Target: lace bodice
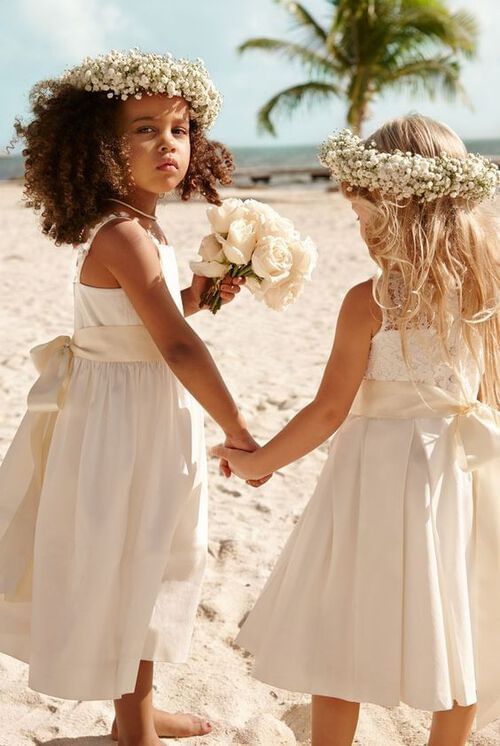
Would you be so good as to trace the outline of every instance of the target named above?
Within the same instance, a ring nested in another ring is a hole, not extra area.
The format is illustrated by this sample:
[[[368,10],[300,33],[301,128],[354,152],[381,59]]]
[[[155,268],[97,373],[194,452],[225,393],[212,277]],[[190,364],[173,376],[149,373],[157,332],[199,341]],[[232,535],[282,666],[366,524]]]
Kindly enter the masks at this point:
[[[398,326],[398,315],[397,308],[402,304],[400,278],[396,275],[391,277],[389,291],[394,303],[394,309],[383,310],[382,328],[373,336],[365,378],[369,379],[394,381],[406,380],[433,385],[448,391],[458,398],[476,399],[482,373],[482,356],[478,338],[476,347],[477,363],[461,334],[457,310],[454,306],[455,300],[450,298],[450,311],[452,319],[449,342],[451,359],[447,358],[435,328],[424,319],[418,319],[414,325],[407,333],[408,357],[412,367],[407,366],[403,354],[400,334]]]

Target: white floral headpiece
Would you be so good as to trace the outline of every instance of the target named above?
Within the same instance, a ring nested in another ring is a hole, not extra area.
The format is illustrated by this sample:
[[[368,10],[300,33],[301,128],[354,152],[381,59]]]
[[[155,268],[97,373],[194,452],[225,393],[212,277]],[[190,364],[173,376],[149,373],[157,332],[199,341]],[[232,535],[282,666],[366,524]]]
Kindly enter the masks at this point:
[[[171,54],[142,53],[138,48],[125,52],[113,50],[108,54],[85,58],[82,63],[68,70],[59,78],[60,82],[66,83],[80,89],[97,92],[107,92],[108,98],[119,97],[124,100],[131,96],[140,99],[143,95],[166,94],[170,97],[178,96],[184,98],[190,106],[193,117],[203,129],[211,128],[221,108],[222,98],[210,78],[202,60],[175,59]]]
[[[349,191],[356,187],[404,198],[415,196],[423,202],[430,201],[446,196],[464,198],[479,201],[494,197],[497,188],[500,184],[500,172],[497,166],[480,154],[469,154],[463,159],[444,154],[438,157],[425,157],[415,153],[396,150],[390,153],[378,151],[375,142],[365,142],[349,130],[345,129],[331,136],[320,146],[319,161],[330,170],[332,176],[340,182],[347,182]]]

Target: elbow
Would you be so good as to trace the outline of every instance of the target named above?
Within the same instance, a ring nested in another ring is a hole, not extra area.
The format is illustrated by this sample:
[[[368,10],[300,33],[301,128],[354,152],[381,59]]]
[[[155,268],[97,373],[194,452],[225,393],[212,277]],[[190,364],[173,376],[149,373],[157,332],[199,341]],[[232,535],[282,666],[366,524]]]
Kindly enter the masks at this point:
[[[163,349],[163,356],[168,365],[174,367],[192,359],[194,352],[192,345],[183,341],[177,341],[170,344]]]
[[[338,405],[331,402],[326,402],[318,400],[314,400],[313,405],[317,411],[318,417],[327,429],[332,431],[336,430],[348,415],[349,410],[344,407]]]

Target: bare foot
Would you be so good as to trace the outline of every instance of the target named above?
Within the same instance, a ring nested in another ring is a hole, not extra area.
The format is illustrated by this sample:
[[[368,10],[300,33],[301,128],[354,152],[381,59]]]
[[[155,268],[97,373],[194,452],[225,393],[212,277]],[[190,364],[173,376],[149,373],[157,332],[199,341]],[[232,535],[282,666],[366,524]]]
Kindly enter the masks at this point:
[[[156,732],[159,738],[175,737],[179,738],[206,735],[211,732],[212,728],[211,724],[203,718],[190,713],[171,713],[154,708],[154,723]],[[112,724],[111,735],[112,739],[118,741],[118,731],[115,717]]]

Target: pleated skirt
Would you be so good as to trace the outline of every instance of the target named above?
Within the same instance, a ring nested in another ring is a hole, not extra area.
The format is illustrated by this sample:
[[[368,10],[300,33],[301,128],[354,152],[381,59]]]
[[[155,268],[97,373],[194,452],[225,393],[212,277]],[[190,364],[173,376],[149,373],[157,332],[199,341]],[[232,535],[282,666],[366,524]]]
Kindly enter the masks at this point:
[[[351,415],[333,438],[329,454],[312,497],[290,537],[268,581],[235,641],[255,656],[254,675],[265,682],[289,690],[391,706],[404,702],[418,709],[434,711],[452,708],[454,701],[465,706],[477,701],[474,656],[472,587],[474,546],[474,510],[471,474],[461,470],[454,456],[456,449],[453,419],[372,419]]]

